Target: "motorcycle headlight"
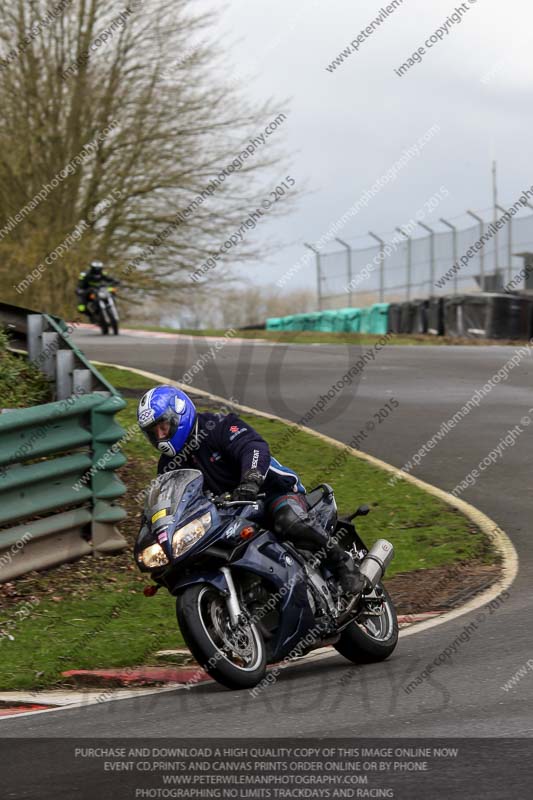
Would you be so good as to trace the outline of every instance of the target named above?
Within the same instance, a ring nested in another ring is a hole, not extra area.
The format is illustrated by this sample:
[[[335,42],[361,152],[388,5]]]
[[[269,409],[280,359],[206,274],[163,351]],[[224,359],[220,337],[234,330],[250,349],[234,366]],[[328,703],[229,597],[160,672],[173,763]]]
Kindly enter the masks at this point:
[[[209,511],[200,517],[184,526],[176,531],[173,536],[172,547],[173,556],[176,558],[182,555],[194,545],[208,530],[211,524],[211,513]]]
[[[169,563],[168,559],[161,546],[157,542],[142,550],[138,556],[138,560],[148,569],[154,569],[158,567],[163,566]]]

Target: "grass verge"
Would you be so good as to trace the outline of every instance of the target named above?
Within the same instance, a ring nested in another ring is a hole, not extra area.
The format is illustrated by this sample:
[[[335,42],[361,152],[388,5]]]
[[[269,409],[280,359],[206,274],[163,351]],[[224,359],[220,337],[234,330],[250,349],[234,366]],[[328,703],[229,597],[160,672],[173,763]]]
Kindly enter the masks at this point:
[[[130,517],[120,526],[131,547],[117,556],[92,557],[42,573],[32,573],[0,587],[0,690],[42,688],[60,684],[62,670],[128,666],[155,663],[155,651],[183,645],[175,618],[173,598],[161,590],[154,598],[146,599],[141,590],[148,581],[136,571],[130,552],[138,530],[141,505],[137,495],[155,474],[157,455],[139,431],[123,445],[129,460],[120,473],[128,488],[123,500]],[[324,480],[334,486],[340,513],[350,512],[363,501],[371,505],[372,513],[359,521],[358,529],[368,545],[382,536],[393,542],[397,554],[388,573],[388,579],[400,574],[472,563],[493,564],[495,556],[486,538],[472,522],[448,505],[408,483],[388,484],[390,475],[350,454],[320,440],[303,430],[289,431],[280,421],[251,415],[242,416],[268,440],[276,457],[298,471],[308,488]],[[126,396],[127,406],[116,418],[126,430],[135,426],[137,398],[152,382],[127,370],[104,367],[99,371]]]

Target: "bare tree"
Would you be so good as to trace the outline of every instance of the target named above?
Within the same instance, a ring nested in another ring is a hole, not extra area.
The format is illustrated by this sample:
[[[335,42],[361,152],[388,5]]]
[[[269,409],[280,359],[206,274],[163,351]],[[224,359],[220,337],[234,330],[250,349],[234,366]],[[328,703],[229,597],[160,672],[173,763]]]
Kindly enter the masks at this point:
[[[78,271],[92,258],[102,258],[121,279],[132,302],[141,302],[145,296],[168,298],[170,291],[176,304],[189,302],[205,285],[223,280],[227,263],[254,257],[250,232],[264,216],[287,204],[273,204],[267,213],[262,205],[278,172],[269,168],[279,162],[279,132],[286,115],[269,103],[251,109],[234,86],[220,78],[224,71],[220,53],[208,39],[213,17],[192,12],[189,0],[135,0],[122,7],[100,0],[59,0],[51,10],[44,0],[15,0],[0,6],[0,104],[0,273],[4,299],[70,314]]]

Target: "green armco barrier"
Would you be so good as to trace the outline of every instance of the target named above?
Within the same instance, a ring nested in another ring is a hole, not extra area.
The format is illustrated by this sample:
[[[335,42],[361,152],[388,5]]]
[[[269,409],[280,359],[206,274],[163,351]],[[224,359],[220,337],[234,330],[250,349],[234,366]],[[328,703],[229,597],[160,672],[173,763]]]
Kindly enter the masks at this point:
[[[33,407],[6,411],[0,414],[0,583],[28,572],[58,565],[95,552],[106,553],[123,550],[128,544],[114,526],[126,516],[126,511],[116,502],[127,490],[114,471],[127,461],[118,444],[126,432],[114,421],[115,414],[126,406],[125,401],[70,341],[67,324],[58,318],[0,303],[0,322],[15,328],[18,335],[26,336],[30,360],[47,375],[58,401]]]
[[[27,455],[33,459],[50,454],[50,436],[58,452],[90,445],[92,438],[91,432],[83,424],[84,415],[89,413],[95,401],[95,397],[91,395],[70,400],[64,400],[21,410],[16,410],[0,415],[0,466],[18,463]],[[97,396],[98,401],[102,402],[102,396]],[[4,471],[0,469],[0,478]]]
[[[0,524],[10,523],[20,519],[53,510],[58,507],[82,502],[91,499],[92,494],[90,486],[82,487],[80,492],[75,490],[76,483],[90,470],[92,463],[90,454],[77,454],[24,466],[17,465],[7,468],[0,479]],[[0,532],[0,544],[4,533]]]
[[[127,515],[120,507],[113,506],[113,500],[125,493],[126,487],[113,472],[127,461],[120,449],[118,443],[124,434],[124,429],[115,422],[114,415],[119,409],[125,407],[126,403],[119,396],[114,395],[92,409],[91,416],[91,425],[93,433],[93,466],[91,472],[91,485],[94,503],[94,519],[96,523],[112,525]]]
[[[30,532],[32,544],[40,539],[44,539],[54,533],[61,533],[76,527],[80,528],[91,523],[92,519],[91,510],[86,506],[32,522],[30,525],[26,524],[14,527],[7,531],[2,531],[2,548],[16,546],[19,541],[24,540],[24,536]],[[86,541],[83,554],[92,552],[92,546]]]
[[[282,330],[283,318],[268,318],[266,321],[266,330]]]
[[[370,310],[369,332],[376,334],[386,334],[388,331],[388,316],[390,304],[388,303],[377,303],[372,306]]]
[[[126,517],[124,509],[114,503],[127,489],[113,472],[126,461],[117,444],[126,431],[114,421],[114,414],[126,406],[121,396],[94,392],[80,397],[73,397],[31,408],[10,411],[0,415],[0,528],[0,554],[22,541],[24,547],[16,546],[16,558],[4,559],[0,568],[0,583],[32,569],[42,569],[96,551],[109,553],[123,548],[126,542],[114,531],[114,524]],[[17,522],[16,527],[5,527]],[[70,506],[72,511],[63,511]]]

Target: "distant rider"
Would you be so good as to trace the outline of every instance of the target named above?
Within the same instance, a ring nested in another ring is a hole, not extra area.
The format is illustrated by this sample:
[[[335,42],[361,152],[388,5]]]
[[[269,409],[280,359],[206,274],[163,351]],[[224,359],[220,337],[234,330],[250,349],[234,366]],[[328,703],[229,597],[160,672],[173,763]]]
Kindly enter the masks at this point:
[[[103,262],[99,261],[92,261],[89,266],[88,270],[81,272],[79,276],[78,285],[76,292],[78,296],[78,311],[87,314],[91,319],[92,315],[88,298],[90,293],[101,286],[108,285],[116,286],[120,285],[120,281],[111,276],[105,271]]]
[[[363,589],[363,580],[354,561],[323,529],[312,521],[308,513],[305,490],[296,473],[278,462],[271,454],[267,442],[248,424],[234,414],[197,413],[195,406],[187,394],[171,386],[164,385],[153,388],[143,395],[138,408],[138,424],[150,442],[161,454],[158,465],[158,475],[170,470],[187,468],[200,470],[203,474],[205,488],[217,495],[232,491],[232,499],[253,501],[260,491],[265,493],[266,525],[278,535],[289,540],[298,548],[326,554],[324,561],[328,564],[344,592],[355,594]]]

